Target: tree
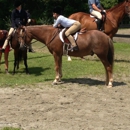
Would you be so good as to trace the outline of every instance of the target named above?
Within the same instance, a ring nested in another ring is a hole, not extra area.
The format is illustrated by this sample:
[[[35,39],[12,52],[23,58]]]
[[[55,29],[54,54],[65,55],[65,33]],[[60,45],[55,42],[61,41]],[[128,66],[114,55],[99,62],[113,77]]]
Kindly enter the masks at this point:
[[[103,5],[104,9],[108,9],[113,7],[114,5],[118,4],[118,0],[101,0],[101,4]]]

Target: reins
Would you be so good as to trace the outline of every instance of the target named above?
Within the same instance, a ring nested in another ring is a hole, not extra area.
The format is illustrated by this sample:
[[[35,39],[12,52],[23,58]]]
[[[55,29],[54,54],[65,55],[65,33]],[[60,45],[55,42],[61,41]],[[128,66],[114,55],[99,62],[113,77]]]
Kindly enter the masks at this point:
[[[59,31],[55,31],[55,32],[52,38],[46,45],[46,46],[50,44],[59,33],[60,31],[59,27],[57,30]]]

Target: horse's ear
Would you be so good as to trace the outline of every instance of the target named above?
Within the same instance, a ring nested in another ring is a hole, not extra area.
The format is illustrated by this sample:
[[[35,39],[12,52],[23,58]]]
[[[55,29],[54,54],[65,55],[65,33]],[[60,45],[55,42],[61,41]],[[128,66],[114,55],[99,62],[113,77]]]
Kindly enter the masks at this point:
[[[25,28],[27,27],[23,26],[22,27],[23,32],[27,29]]]

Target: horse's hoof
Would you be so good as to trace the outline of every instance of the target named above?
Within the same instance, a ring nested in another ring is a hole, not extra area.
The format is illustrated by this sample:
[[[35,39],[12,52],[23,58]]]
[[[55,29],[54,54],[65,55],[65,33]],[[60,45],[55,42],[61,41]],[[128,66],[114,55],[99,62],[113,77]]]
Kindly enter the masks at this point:
[[[106,83],[107,87],[108,88],[112,88],[113,86],[113,82],[111,80],[107,85]]]
[[[52,84],[52,85],[56,85],[64,83],[64,82],[60,80],[59,81],[55,81],[55,79]]]
[[[72,61],[73,60],[69,57],[68,56],[68,61]]]
[[[53,82],[52,85],[57,85],[57,82]]]
[[[112,85],[108,85],[107,88],[112,88]]]

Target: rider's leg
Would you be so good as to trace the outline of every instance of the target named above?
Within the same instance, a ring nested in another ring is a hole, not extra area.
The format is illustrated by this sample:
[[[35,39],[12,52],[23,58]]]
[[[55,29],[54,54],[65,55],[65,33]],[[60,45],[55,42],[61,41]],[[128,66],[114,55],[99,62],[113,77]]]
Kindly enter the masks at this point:
[[[65,33],[65,34],[72,45],[73,46],[72,49],[75,48],[76,51],[78,48],[76,43],[74,39],[71,35],[72,34],[79,30],[81,27],[81,25],[78,21],[74,23]]]
[[[93,15],[97,18],[97,22],[96,20],[97,25],[97,29],[100,30],[102,26],[102,16],[100,12],[94,10],[90,13]]]
[[[10,46],[8,45],[5,50],[4,54],[5,66],[5,70],[6,74],[10,73],[8,71],[8,67],[9,63],[8,65],[8,59],[10,48]]]
[[[2,50],[5,50],[6,46],[7,46],[12,33],[14,30],[14,28],[10,28],[8,35],[5,41],[3,47],[2,45]]]
[[[97,18],[96,24],[97,22],[97,29],[100,30],[101,30],[102,26],[102,20],[98,19]]]

